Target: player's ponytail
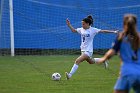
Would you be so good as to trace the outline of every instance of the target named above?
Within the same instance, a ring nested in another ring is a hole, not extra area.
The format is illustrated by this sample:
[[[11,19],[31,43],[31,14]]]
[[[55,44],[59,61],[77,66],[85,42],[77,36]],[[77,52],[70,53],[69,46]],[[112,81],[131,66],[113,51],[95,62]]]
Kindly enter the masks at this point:
[[[93,19],[92,15],[88,15],[87,18],[89,18],[91,21],[91,25],[93,25]]]
[[[124,18],[124,24],[123,22],[124,26],[124,30],[125,34],[128,38],[128,39],[131,44],[131,48],[132,46],[133,50],[137,51],[140,47],[140,37],[137,31],[136,27],[137,23],[137,19],[135,15],[132,15],[128,14],[130,15],[125,15]]]
[[[88,15],[87,17],[82,20],[83,21],[86,23],[89,23],[90,26],[93,25],[93,19],[91,15]]]

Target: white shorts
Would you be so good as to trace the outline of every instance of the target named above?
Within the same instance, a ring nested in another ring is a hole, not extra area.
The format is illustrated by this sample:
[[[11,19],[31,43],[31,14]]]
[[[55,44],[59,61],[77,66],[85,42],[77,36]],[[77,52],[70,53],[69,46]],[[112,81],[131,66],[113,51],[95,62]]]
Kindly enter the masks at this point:
[[[81,51],[81,54],[85,54],[91,58],[92,58],[92,56],[93,52],[85,51]]]

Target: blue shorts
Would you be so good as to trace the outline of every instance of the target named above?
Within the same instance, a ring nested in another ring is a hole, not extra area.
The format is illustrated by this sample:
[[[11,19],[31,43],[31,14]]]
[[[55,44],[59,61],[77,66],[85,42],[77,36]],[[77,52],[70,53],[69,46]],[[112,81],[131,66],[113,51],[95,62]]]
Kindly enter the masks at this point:
[[[134,76],[133,75],[129,76],[119,77],[114,87],[115,90],[128,90],[129,92],[130,88],[133,88],[135,92],[136,93],[140,93],[140,76]]]

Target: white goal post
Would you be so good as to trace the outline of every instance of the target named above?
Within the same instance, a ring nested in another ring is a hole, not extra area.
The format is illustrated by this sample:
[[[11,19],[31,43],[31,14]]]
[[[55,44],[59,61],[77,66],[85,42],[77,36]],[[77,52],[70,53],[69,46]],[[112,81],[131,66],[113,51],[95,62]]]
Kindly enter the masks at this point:
[[[11,44],[11,56],[14,56],[15,55],[15,51],[14,48],[15,50],[14,45],[14,24],[13,11],[13,0],[9,0],[9,5],[10,19],[10,30]]]

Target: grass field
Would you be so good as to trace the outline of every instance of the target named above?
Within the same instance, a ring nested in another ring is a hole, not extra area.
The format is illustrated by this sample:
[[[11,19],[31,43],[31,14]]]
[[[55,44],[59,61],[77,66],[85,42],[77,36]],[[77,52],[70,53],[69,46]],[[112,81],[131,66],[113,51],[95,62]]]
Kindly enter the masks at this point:
[[[113,91],[113,87],[116,81],[118,75],[119,69],[119,59],[116,55],[111,59],[109,65],[109,69],[104,69],[103,65],[98,65],[96,64],[90,65],[86,62],[83,62],[79,67],[77,71],[70,80],[67,81],[65,78],[65,71],[69,72],[72,66],[73,66],[74,60],[79,56],[77,55],[66,56],[68,55],[64,56],[18,56],[14,57],[6,56],[0,56],[0,93],[112,93]],[[51,80],[51,76],[53,72],[58,72],[62,75],[61,81],[55,81]]]

